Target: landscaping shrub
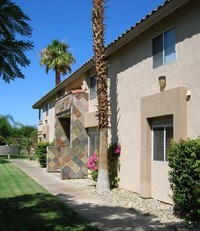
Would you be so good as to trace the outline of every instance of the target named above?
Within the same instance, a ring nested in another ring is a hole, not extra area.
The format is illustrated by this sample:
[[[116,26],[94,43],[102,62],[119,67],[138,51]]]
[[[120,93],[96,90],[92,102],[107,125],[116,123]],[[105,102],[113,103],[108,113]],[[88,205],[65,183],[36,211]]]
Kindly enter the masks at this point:
[[[108,152],[108,165],[109,175],[110,187],[113,188],[118,187],[119,177],[118,178],[119,162],[119,157],[121,153],[121,148],[117,143],[113,143],[109,145]]]
[[[172,144],[168,151],[168,155],[169,165],[171,169],[169,173],[169,178],[171,186],[173,191],[174,211],[177,216],[184,219],[186,222],[190,222],[199,223],[200,221],[200,138],[195,140],[189,139],[185,141],[180,139],[180,142]]]
[[[114,144],[110,144],[108,150],[108,167],[109,175],[110,187],[113,188],[118,186],[118,184],[119,180],[118,175],[119,157],[121,152],[121,150],[120,146],[115,143]],[[98,167],[99,163],[98,152],[94,152],[93,155],[88,158],[88,161],[87,166],[90,171],[89,173],[94,181],[97,181],[98,173]]]
[[[37,155],[39,163],[40,163],[41,167],[46,167],[46,162],[47,150],[47,146],[52,146],[52,144],[48,142],[40,142],[42,143],[38,143],[36,148],[35,153]]]

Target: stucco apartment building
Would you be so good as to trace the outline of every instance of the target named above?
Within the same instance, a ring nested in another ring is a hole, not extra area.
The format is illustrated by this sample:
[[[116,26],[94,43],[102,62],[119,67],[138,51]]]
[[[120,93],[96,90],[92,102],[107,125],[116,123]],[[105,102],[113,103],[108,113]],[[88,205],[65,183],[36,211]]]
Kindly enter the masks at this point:
[[[109,61],[108,76],[110,80],[109,91],[111,110],[109,138],[110,143],[118,142],[121,146],[120,167],[119,176],[120,180],[119,187],[139,193],[143,197],[152,197],[165,202],[171,202],[171,192],[168,179],[168,167],[166,150],[173,138],[176,142],[181,138],[197,138],[200,134],[200,37],[200,1],[194,0],[168,0],[107,46],[106,54]],[[82,177],[88,174],[85,165],[87,158],[99,146],[99,135],[97,129],[97,121],[95,115],[97,109],[96,88],[94,61],[91,59],[33,105],[33,108],[40,109],[40,118],[38,130],[39,141],[54,141],[56,146],[48,148],[48,171],[61,171],[61,179]]]

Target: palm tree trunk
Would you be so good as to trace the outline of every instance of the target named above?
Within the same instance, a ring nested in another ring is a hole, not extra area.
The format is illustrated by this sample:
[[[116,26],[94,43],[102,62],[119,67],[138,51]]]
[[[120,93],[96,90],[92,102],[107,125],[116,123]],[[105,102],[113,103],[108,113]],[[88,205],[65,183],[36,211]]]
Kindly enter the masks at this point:
[[[61,82],[60,77],[60,73],[57,69],[56,67],[55,69],[55,84],[56,86]]]
[[[109,177],[108,168],[108,160],[107,156],[108,150],[108,142],[107,133],[107,129],[105,129],[100,131],[100,147],[99,164],[99,169],[98,174],[97,185],[96,187],[97,191],[102,192],[109,191],[110,189]]]
[[[108,99],[107,72],[108,62],[106,61],[104,41],[105,26],[104,25],[104,6],[105,0],[93,0],[92,24],[93,32],[93,46],[95,57],[94,55],[96,71],[97,79],[97,85],[98,107],[98,117],[100,136],[99,164],[99,167],[97,183],[97,190],[101,192],[108,191],[110,190],[109,178],[108,169],[108,132],[109,104]]]

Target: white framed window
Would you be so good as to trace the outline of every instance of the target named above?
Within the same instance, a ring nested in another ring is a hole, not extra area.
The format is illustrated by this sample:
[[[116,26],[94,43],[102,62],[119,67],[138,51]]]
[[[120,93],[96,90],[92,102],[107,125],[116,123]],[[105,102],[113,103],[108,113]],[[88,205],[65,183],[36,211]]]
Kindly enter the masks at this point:
[[[96,76],[92,76],[91,78],[90,76],[90,100],[91,100],[95,98],[96,98],[97,94],[97,83]]]
[[[92,132],[88,134],[88,155],[91,156],[95,151],[99,150],[99,143],[100,145],[99,141],[100,139],[99,132]]]
[[[171,142],[173,138],[173,126],[171,125],[166,125],[164,126],[157,126],[153,127],[152,131],[153,133],[153,160],[156,161],[168,161],[167,153],[167,149],[171,146]]]
[[[162,65],[170,63],[176,60],[176,36],[175,27],[174,27],[170,29],[153,38],[152,42],[153,60],[153,68],[156,68]]]

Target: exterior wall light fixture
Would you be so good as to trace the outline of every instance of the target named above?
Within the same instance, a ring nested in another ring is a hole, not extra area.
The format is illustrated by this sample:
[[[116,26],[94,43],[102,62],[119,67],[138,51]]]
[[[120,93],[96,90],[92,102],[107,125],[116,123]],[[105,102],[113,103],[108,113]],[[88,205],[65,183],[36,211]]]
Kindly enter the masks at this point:
[[[157,79],[159,80],[160,91],[164,91],[164,90],[166,86],[166,76],[161,76]]]
[[[186,94],[186,100],[189,101],[191,97],[191,90],[188,90]]]

